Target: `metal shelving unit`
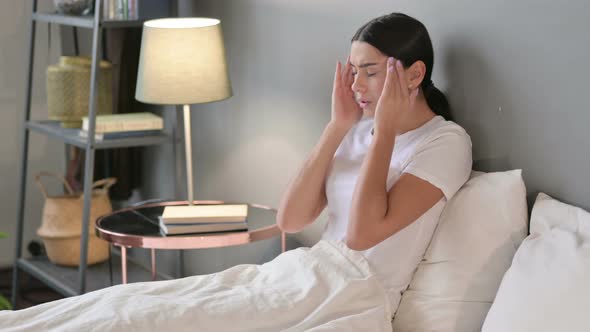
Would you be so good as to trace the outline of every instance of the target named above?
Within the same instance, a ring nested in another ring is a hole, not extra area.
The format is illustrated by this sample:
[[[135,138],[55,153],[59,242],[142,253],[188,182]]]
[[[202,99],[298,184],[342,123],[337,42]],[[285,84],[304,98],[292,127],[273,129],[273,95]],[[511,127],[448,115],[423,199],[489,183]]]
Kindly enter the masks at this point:
[[[31,15],[33,20],[39,22],[53,23],[76,27],[87,28],[92,29],[94,26],[95,15],[73,16],[54,13],[49,13],[35,12]],[[141,27],[143,24],[143,20],[102,20],[100,24],[102,28],[114,28],[137,27]]]
[[[87,138],[79,136],[80,129],[64,128],[61,127],[59,121],[27,121],[26,128],[32,131],[47,135],[47,136],[81,148],[87,148],[89,143]],[[128,147],[145,146],[162,144],[172,142],[172,136],[164,133],[162,134],[140,137],[136,137],[102,140],[93,142],[91,148],[98,149],[102,149]]]
[[[94,16],[71,16],[52,13],[37,12],[38,0],[33,0],[30,22],[26,88],[24,111],[22,115],[22,129],[20,140],[19,192],[18,196],[16,245],[13,274],[12,295],[12,302],[15,306],[18,290],[18,274],[20,269],[27,272],[65,296],[77,295],[111,285],[107,262],[87,267],[88,222],[90,215],[90,201],[94,171],[95,149],[101,149],[155,145],[175,142],[175,129],[170,133],[158,135],[98,141],[94,140],[95,134],[96,101],[98,78],[98,64],[100,59],[102,30],[108,28],[141,27],[144,20],[103,21],[101,16],[102,10],[102,0],[95,0]],[[27,177],[29,138],[29,132],[35,132],[68,144],[85,149],[84,200],[80,249],[80,264],[78,268],[69,268],[56,266],[45,259],[36,258],[26,259],[22,257],[23,232]],[[35,48],[35,37],[36,21],[92,29],[92,57],[88,116],[89,120],[88,138],[81,137],[78,129],[63,129],[56,121],[34,121],[30,119],[32,89],[33,63]],[[138,276],[136,280],[150,280],[150,272],[131,260],[128,265],[131,277]],[[171,277],[159,275],[165,280]]]

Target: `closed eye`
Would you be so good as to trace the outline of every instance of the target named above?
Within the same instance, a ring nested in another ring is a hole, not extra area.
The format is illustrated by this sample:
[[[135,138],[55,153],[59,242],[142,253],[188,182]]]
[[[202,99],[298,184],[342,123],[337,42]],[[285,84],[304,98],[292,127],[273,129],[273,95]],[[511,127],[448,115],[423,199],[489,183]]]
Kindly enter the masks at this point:
[[[367,73],[367,77],[372,77],[376,75],[378,73]],[[352,72],[352,75],[355,76],[359,73],[356,72]]]

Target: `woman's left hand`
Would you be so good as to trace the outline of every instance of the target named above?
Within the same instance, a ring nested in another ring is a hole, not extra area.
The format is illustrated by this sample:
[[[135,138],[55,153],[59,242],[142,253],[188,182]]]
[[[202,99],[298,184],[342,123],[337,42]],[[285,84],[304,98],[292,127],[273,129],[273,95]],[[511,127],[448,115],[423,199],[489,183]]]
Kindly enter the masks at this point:
[[[418,94],[418,88],[412,91],[408,88],[404,68],[400,61],[390,57],[387,62],[387,68],[386,77],[382,92],[376,106],[374,123],[375,135],[390,135],[395,136],[400,134],[400,126],[406,121],[404,121],[411,113]]]

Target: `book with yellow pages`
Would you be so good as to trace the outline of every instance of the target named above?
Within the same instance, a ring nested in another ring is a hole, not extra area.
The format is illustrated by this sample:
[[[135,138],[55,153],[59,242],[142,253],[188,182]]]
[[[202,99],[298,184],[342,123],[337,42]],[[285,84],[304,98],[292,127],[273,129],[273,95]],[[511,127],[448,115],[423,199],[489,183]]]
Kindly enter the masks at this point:
[[[139,112],[137,113],[100,114],[96,116],[95,123],[95,133],[102,133],[149,130],[162,130],[164,126],[162,117],[149,112]],[[82,122],[82,131],[89,131],[89,117],[83,117]]]
[[[191,224],[202,223],[227,222],[243,222],[247,219],[248,208],[248,204],[215,204],[211,205],[174,206],[167,206],[164,210],[162,217],[163,224],[183,224],[187,223]]]

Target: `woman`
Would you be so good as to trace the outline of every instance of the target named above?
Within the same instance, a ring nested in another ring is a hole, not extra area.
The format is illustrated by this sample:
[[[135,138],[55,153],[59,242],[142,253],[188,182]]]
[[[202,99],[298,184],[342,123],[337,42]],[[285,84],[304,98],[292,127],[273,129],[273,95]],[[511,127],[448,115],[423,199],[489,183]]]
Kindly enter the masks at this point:
[[[288,187],[280,205],[277,221],[280,228],[289,233],[298,232],[315,220],[324,208],[328,208],[329,218],[321,239],[344,240],[349,248],[361,251],[387,290],[392,306],[396,307],[428,245],[444,205],[468,179],[472,165],[471,142],[466,132],[458,125],[449,120],[449,108],[446,98],[432,83],[433,49],[427,30],[422,23],[404,14],[393,13],[372,20],[360,28],[353,37],[349,59],[343,68],[337,62],[332,97],[332,116],[319,141],[297,175]]]
[[[350,57],[343,69],[337,64],[333,91],[332,118],[311,155],[285,193],[277,218],[279,226],[287,232],[296,232],[312,222],[327,205],[330,219],[320,242],[311,248],[291,250],[262,265],[239,265],[218,273],[173,280],[120,285],[10,313],[0,313],[0,330],[21,331],[44,330],[69,331],[91,330],[104,331],[191,331],[195,329],[205,331],[391,331],[390,320],[430,239],[444,205],[467,179],[471,168],[471,146],[469,137],[461,127],[443,118],[449,114],[445,97],[431,84],[432,48],[426,29],[421,23],[403,14],[391,14],[371,21],[361,28],[353,38]]]

